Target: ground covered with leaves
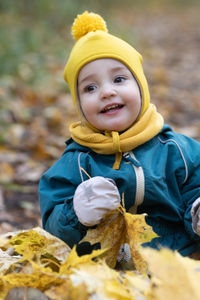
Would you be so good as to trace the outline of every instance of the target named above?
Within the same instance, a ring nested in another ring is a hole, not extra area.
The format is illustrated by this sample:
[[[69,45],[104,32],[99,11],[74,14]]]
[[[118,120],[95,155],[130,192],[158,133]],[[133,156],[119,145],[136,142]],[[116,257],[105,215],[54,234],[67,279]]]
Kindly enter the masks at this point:
[[[101,249],[95,250],[91,253],[80,256],[76,248],[70,249],[65,243],[49,234],[40,228],[0,235],[0,299],[27,299],[92,300],[112,299],[137,300],[159,300],[174,299],[179,300],[200,299],[199,287],[200,273],[200,261],[195,261],[165,249],[159,251],[141,247],[142,243],[150,241],[156,235],[146,223],[144,215],[133,215],[125,212],[121,206],[119,209],[109,214],[101,224],[95,229],[90,229],[85,237],[80,243],[88,242],[92,243],[97,242],[101,244]],[[120,246],[125,242],[129,244],[132,257],[123,267],[116,269],[116,261]]]

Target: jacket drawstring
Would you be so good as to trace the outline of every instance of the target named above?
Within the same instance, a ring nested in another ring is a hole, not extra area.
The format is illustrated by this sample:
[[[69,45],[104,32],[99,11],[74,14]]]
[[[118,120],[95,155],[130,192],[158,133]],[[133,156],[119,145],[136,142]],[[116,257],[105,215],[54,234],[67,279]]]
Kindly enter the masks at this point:
[[[115,162],[112,168],[118,170],[119,169],[122,157],[122,152],[117,152],[115,155]]]

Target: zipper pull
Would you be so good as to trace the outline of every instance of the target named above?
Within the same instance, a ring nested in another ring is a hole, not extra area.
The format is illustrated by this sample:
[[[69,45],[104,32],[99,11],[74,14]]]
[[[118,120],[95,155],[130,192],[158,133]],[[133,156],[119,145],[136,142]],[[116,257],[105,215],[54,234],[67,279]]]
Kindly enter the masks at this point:
[[[126,160],[130,162],[136,167],[138,168],[142,166],[141,165],[140,162],[136,159],[128,152],[124,153],[123,155],[125,159]]]

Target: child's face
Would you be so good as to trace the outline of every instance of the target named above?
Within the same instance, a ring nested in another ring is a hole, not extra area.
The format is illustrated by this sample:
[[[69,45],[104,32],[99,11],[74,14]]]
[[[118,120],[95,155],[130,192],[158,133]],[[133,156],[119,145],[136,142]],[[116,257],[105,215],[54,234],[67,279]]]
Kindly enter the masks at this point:
[[[100,130],[106,130],[122,132],[129,128],[136,120],[140,113],[142,102],[138,85],[132,74],[126,66],[118,60],[105,58],[107,59],[101,59],[95,60],[85,65],[80,71],[78,77],[78,92],[81,108],[85,118],[91,125]]]

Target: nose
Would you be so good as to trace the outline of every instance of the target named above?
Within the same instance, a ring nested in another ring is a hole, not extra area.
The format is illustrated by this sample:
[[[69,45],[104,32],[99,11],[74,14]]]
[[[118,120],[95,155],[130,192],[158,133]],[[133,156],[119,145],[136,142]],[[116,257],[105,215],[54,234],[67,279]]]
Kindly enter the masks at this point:
[[[102,100],[103,100],[116,96],[117,94],[113,86],[111,85],[113,84],[104,84],[101,88],[101,92],[100,96]]]

